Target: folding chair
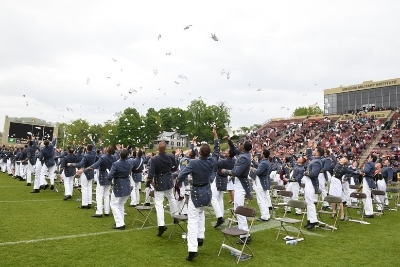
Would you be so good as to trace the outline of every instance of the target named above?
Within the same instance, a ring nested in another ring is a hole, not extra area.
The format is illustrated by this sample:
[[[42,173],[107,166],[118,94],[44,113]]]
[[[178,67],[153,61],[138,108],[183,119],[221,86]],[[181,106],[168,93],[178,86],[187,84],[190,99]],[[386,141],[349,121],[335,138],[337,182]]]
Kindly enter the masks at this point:
[[[335,229],[336,231],[339,227],[338,223],[339,211],[339,205],[342,201],[341,197],[331,196],[329,195],[325,197],[324,201],[328,202],[331,206],[331,204],[336,204],[336,212],[330,211],[326,211],[322,209],[321,208],[318,212],[319,221],[319,224],[327,228],[328,228],[332,229],[332,233]],[[322,221],[321,214],[328,214],[334,217],[334,221],[333,225],[328,224]]]
[[[387,186],[386,191],[388,194],[389,205],[391,200],[394,200],[394,207],[392,208],[389,207],[389,210],[393,210],[396,211],[398,210],[400,194],[400,188],[396,186],[397,187],[388,187]],[[397,183],[396,181],[395,183]]]
[[[254,256],[254,254],[250,247],[248,246],[247,241],[249,237],[256,215],[256,210],[251,207],[242,206],[237,207],[227,228],[221,230],[224,236],[224,238],[218,254],[219,256],[223,248],[227,249],[236,254],[238,259],[237,260],[237,264],[241,260],[247,259]],[[237,215],[246,217],[249,226],[247,231],[233,227],[231,223],[237,219],[235,219]],[[238,239],[238,241],[242,241],[243,245],[239,250],[235,244],[229,237],[234,237]],[[244,253],[245,247],[249,250],[251,254]],[[247,235],[243,240],[239,237],[242,235]],[[228,239],[230,246],[224,242]]]
[[[373,195],[372,202],[373,206],[374,204],[378,207],[376,208],[380,207],[380,210],[376,210],[378,211],[373,213],[378,216],[382,216],[384,213],[384,202],[382,202],[376,197],[379,196],[384,196],[386,195],[386,191],[378,190],[371,190],[371,194]]]
[[[246,194],[244,200],[244,206],[249,207],[251,204],[253,198],[252,194]],[[235,210],[236,209],[232,208],[227,209],[230,211],[232,216],[234,217],[227,219],[231,222],[237,223],[237,221],[234,216],[235,214]]]
[[[357,199],[357,203],[354,205],[347,205],[346,210],[347,217],[349,218],[349,221],[356,222],[363,224],[370,224],[370,223],[365,221],[364,218],[364,205],[363,200],[366,199],[366,193],[354,192],[350,194],[350,197],[353,198]],[[350,210],[353,209],[360,211],[358,212],[361,213],[361,218],[354,217],[352,216]]]
[[[180,223],[180,222],[184,222],[186,225],[186,229],[187,227],[188,216],[187,215],[183,215],[182,212],[182,211],[186,204],[187,205],[189,200],[189,196],[185,195],[185,205],[183,205],[182,210],[181,208],[180,214],[172,215],[172,217],[174,220],[174,225],[171,232],[170,233],[169,238],[171,238],[172,234],[177,231],[175,231],[176,226],[178,226],[182,231],[183,244],[187,239],[187,230],[184,229]]]
[[[356,190],[351,192],[358,192],[362,191],[360,189],[360,185],[351,185],[350,183],[349,188],[351,190]],[[357,199],[350,198],[350,202],[357,202]],[[349,204],[348,202],[347,204]],[[354,200],[356,201],[353,201]]]
[[[307,205],[305,201],[300,200],[296,200],[290,199],[287,203],[289,207],[297,209],[301,209],[302,215],[301,219],[298,219],[287,217],[288,212],[287,214],[286,210],[282,218],[274,218],[274,220],[276,220],[280,222],[280,226],[276,239],[276,241],[281,233],[282,228],[285,230],[287,237],[289,233],[287,229],[284,224],[290,224],[298,230],[297,233],[297,237],[294,239],[298,241],[303,240],[305,240],[305,237],[301,229],[305,217],[306,211],[306,209]],[[304,239],[299,239],[300,234],[302,234],[303,238]]]
[[[290,198],[293,196],[293,192],[291,191],[281,190],[277,192],[278,196],[276,198],[274,203],[272,203],[273,212],[272,212],[273,217],[276,217],[276,209],[278,209],[280,207],[288,207],[288,205],[286,201],[285,202],[285,198]],[[279,202],[279,200],[280,199],[284,202]],[[285,211],[286,213],[286,208]]]
[[[146,206],[143,202],[143,205],[139,206],[141,205],[136,206],[135,208],[138,212],[135,218],[132,223],[132,225],[136,222],[134,221],[139,221],[143,223],[141,227],[142,229],[147,221],[150,225],[157,225],[157,223],[155,219],[151,216],[151,212],[152,212],[154,208],[154,204],[150,206]],[[151,195],[149,196],[154,198],[154,191],[152,191],[148,194]],[[144,218],[142,221],[141,216],[145,217]]]

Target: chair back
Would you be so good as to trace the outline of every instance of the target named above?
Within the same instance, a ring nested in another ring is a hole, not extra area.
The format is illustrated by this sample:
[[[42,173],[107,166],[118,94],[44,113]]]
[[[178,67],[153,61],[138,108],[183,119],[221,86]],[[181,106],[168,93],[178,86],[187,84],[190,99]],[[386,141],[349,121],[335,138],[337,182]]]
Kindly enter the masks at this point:
[[[387,193],[385,191],[379,190],[371,190],[371,193],[374,195],[384,195]]]
[[[256,216],[256,212],[255,208],[243,206],[238,206],[235,211],[235,214],[247,217],[254,217]]]
[[[325,197],[324,200],[325,201],[329,203],[340,203],[342,202],[342,198],[340,197],[328,195],[328,196]]]
[[[395,188],[389,187],[387,189],[386,187],[386,192],[393,193],[399,193],[400,191],[400,189],[399,188]]]
[[[279,195],[283,196],[284,197],[291,197],[293,196],[293,192],[291,191],[281,190],[280,192],[279,190]]]
[[[275,190],[285,190],[285,186],[283,185],[276,185],[272,188]]]
[[[356,190],[360,188],[360,185],[349,185],[350,190],[351,189],[355,189]]]
[[[350,194],[351,199],[352,198],[360,199],[364,199],[366,198],[366,194],[365,193],[353,192]]]
[[[307,205],[307,203],[305,201],[297,200],[290,199],[288,202],[288,204],[289,206],[294,208],[305,209]]]

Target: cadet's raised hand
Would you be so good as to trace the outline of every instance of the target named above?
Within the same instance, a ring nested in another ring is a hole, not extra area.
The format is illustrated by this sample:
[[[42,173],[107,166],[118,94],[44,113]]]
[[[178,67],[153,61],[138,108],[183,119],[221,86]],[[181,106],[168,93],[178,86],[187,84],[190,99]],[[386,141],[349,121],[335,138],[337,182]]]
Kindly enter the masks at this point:
[[[214,124],[212,132],[214,137],[214,139],[218,139],[218,135],[216,129],[216,125]]]

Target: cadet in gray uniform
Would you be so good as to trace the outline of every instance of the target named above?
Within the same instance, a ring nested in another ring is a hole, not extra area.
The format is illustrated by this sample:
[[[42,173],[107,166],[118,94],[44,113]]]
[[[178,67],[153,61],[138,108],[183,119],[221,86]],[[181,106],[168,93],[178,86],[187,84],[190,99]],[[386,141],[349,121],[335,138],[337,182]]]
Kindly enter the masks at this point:
[[[234,206],[235,211],[238,206],[243,206],[244,204],[245,197],[251,198],[251,192],[250,185],[248,177],[250,169],[251,163],[251,157],[250,153],[252,146],[251,142],[247,141],[243,142],[240,146],[240,150],[235,147],[230,139],[228,137],[228,143],[231,149],[235,151],[236,155],[239,155],[234,167],[232,170],[223,169],[221,172],[235,177],[234,189],[235,191]],[[238,215],[237,217],[238,223],[238,228],[245,231],[248,231],[248,226],[246,217]],[[248,243],[252,241],[251,235],[250,237],[249,235],[246,241],[246,235],[240,236],[241,240],[242,241],[238,241],[239,244]]]
[[[161,141],[158,145],[158,155],[154,157],[149,160],[150,166],[148,172],[147,183],[154,183],[155,192],[154,197],[155,204],[157,215],[158,225],[159,227],[157,236],[161,236],[165,232],[167,228],[165,225],[164,216],[164,209],[163,204],[164,198],[167,198],[169,202],[171,215],[178,214],[178,209],[176,201],[173,192],[173,186],[172,174],[171,170],[175,164],[175,157],[172,153],[170,155],[166,153],[166,143]]]
[[[113,191],[111,197],[111,208],[114,216],[115,224],[112,229],[125,230],[124,215],[124,206],[128,198],[133,187],[133,181],[130,175],[132,168],[132,162],[127,159],[129,153],[127,149],[122,149],[120,153],[119,152],[120,159],[112,164],[111,170],[108,175],[108,181],[114,180],[113,185],[114,183]]]
[[[179,183],[182,183],[185,178],[188,174],[191,174],[193,179],[193,183],[188,206],[188,254],[186,260],[190,261],[198,255],[198,247],[203,245],[205,234],[205,217],[204,210],[207,208],[211,201],[212,196],[210,183],[210,177],[218,160],[220,150],[218,137],[215,125],[213,129],[214,141],[214,151],[211,157],[210,154],[211,150],[208,144],[201,145],[200,150],[200,158],[191,160],[187,166],[179,173],[178,177]]]

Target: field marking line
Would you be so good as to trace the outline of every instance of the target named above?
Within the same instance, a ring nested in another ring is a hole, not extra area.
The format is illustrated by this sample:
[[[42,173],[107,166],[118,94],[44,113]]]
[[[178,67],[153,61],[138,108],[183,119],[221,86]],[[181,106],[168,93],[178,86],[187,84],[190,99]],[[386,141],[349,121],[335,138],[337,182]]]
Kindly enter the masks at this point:
[[[63,200],[60,198],[56,198],[58,199],[54,199],[38,200],[14,200],[16,201],[12,200],[1,200],[0,203],[11,203],[28,202],[38,202],[55,201],[59,201]]]
[[[147,227],[131,229],[123,230],[124,231],[118,230],[114,230],[103,232],[99,232],[83,234],[70,235],[64,236],[60,236],[45,238],[35,239],[29,240],[25,240],[10,242],[6,242],[0,243],[0,247],[3,246],[34,243],[42,242],[59,240],[75,238],[83,237],[87,237],[101,235],[113,233],[121,233],[134,231],[145,230],[153,228],[154,228],[155,230],[156,226],[147,226]],[[174,225],[172,224],[165,224],[168,226]]]

